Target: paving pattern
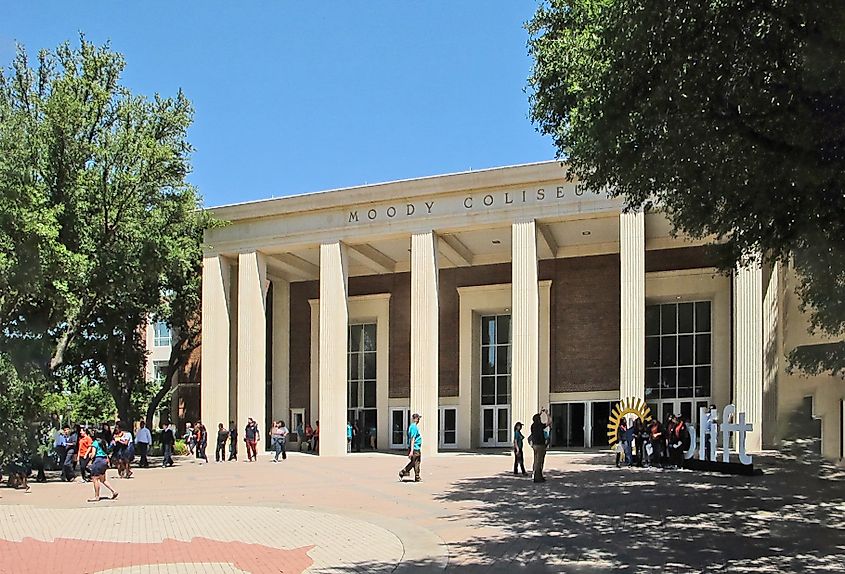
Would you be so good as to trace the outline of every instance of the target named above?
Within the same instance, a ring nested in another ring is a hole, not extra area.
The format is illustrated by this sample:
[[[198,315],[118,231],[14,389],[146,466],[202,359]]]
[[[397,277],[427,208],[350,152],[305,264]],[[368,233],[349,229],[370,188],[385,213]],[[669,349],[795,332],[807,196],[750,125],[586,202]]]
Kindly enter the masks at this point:
[[[32,494],[0,488],[0,574],[58,573],[161,574],[204,572],[227,573],[463,572],[487,574],[521,572],[845,572],[845,471],[802,456],[774,455],[756,459],[768,471],[764,477],[740,477],[682,471],[613,468],[606,453],[551,453],[547,459],[547,483],[537,484],[507,472],[511,461],[506,454],[449,454],[423,461],[423,483],[399,482],[395,474],[405,461],[402,456],[376,453],[331,459],[293,453],[285,462],[199,464],[186,457],[175,468],[138,469],[131,480],[110,479],[121,492],[119,499],[89,504],[90,484],[33,483]]]

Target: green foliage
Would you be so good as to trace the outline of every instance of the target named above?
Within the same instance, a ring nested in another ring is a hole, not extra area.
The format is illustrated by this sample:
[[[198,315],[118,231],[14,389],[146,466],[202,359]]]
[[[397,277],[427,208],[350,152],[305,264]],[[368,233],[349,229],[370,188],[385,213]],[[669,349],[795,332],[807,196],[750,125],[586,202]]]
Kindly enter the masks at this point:
[[[0,352],[0,434],[3,438],[0,442],[0,467],[23,452],[35,453],[42,433],[42,414],[39,408],[39,399],[47,385],[38,372],[25,376],[20,376],[8,356]]]
[[[43,412],[52,414],[56,413],[61,417],[62,421],[83,424],[98,425],[102,422],[114,420],[116,415],[116,409],[113,397],[102,385],[88,381],[84,381],[76,385],[66,383],[61,385],[61,390],[46,393],[41,400],[41,408]]]
[[[77,49],[65,43],[52,51],[41,51],[34,66],[20,47],[11,69],[0,75],[0,328],[0,351],[7,353],[19,373],[38,370],[63,390],[62,381],[85,381],[108,390],[121,419],[127,419],[141,409],[134,397],[145,396],[144,364],[146,357],[143,325],[155,314],[177,326],[198,309],[202,230],[209,223],[196,190],[184,180],[190,170],[187,132],[194,111],[181,90],[174,98],[136,96],[119,83],[125,64],[121,55],[81,39]]]
[[[542,5],[529,25],[529,50],[535,62],[530,82],[532,117],[542,132],[551,136],[571,171],[588,190],[624,197],[629,208],[655,207],[664,211],[676,230],[694,237],[716,236],[725,268],[748,263],[755,253],[793,265],[801,281],[799,296],[811,315],[812,327],[836,339],[845,335],[845,61],[845,4],[831,0],[805,2],[798,0],[729,0],[650,2],[639,0],[553,0]],[[828,348],[831,366],[845,362],[845,345]]]

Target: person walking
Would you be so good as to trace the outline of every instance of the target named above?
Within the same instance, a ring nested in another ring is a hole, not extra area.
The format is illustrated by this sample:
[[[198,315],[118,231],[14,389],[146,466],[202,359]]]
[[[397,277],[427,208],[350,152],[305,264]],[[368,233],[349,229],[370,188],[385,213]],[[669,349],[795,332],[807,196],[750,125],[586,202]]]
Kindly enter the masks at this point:
[[[139,428],[135,438],[136,449],[140,456],[139,466],[146,469],[149,465],[147,457],[150,445],[152,444],[152,436],[150,430],[146,427],[146,423],[142,420],[139,424]]]
[[[162,467],[166,467],[173,466],[173,460],[172,458],[173,448],[175,444],[175,431],[172,424],[168,424],[163,428],[161,441],[163,449],[163,458]]]
[[[89,474],[87,467],[89,463],[89,459],[87,455],[93,441],[86,428],[80,428],[79,438],[77,444],[77,459],[80,471],[80,482],[85,482],[89,481]]]
[[[245,435],[244,440],[245,440],[248,459],[247,462],[257,461],[257,443],[260,439],[260,435],[257,423],[250,417],[245,428]]]
[[[183,438],[190,455],[194,455],[195,437],[195,431],[191,423],[187,421],[186,425],[186,429]]]
[[[271,441],[275,454],[273,462],[279,462],[279,456],[281,455],[283,460],[286,460],[286,442],[289,431],[285,425],[284,421],[277,421],[271,430],[270,435]]]
[[[231,420],[229,427],[229,461],[237,461],[238,449],[238,445],[237,441],[238,433],[237,427],[234,420]]]
[[[419,414],[415,413],[412,416],[412,422],[409,427],[408,432],[408,438],[410,446],[409,453],[409,463],[403,469],[399,471],[399,479],[402,480],[405,476],[409,476],[412,468],[414,470],[415,482],[421,482],[421,473],[420,469],[421,463],[421,454],[422,438],[418,427],[421,417]]]
[[[547,441],[545,431],[548,424],[542,422],[542,414],[546,413],[546,409],[542,409],[540,413],[533,415],[532,420],[532,424],[530,428],[529,441],[532,447],[534,453],[533,476],[533,481],[536,483],[546,482],[543,474],[544,461],[547,448]]]
[[[513,445],[514,457],[514,462],[513,471],[514,475],[518,475],[518,468],[521,468],[521,473],[523,476],[527,475],[524,464],[524,453],[523,449],[524,437],[521,431],[523,427],[522,422],[517,422],[514,427]]]
[[[195,447],[196,459],[200,460],[204,460],[205,463],[208,463],[208,458],[206,452],[208,437],[207,429],[201,421],[198,421],[194,430],[195,442],[196,446]]]
[[[116,499],[119,493],[107,482],[106,473],[109,465],[107,456],[108,446],[104,438],[105,434],[101,431],[93,441],[86,455],[91,460],[90,464],[91,478],[94,490],[94,498],[87,501],[92,502],[100,502],[100,485],[105,486],[112,494],[111,499]]]

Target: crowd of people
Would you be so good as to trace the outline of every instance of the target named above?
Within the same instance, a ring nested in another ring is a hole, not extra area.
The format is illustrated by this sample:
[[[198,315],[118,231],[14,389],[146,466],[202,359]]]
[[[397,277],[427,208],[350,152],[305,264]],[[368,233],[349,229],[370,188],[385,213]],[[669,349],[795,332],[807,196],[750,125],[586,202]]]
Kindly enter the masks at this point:
[[[616,456],[616,467],[623,465],[630,466],[670,468],[679,468],[683,467],[684,453],[690,448],[691,438],[687,422],[682,415],[669,414],[663,424],[655,419],[645,422],[636,417],[631,424],[624,416],[620,422],[618,433],[619,439]]]

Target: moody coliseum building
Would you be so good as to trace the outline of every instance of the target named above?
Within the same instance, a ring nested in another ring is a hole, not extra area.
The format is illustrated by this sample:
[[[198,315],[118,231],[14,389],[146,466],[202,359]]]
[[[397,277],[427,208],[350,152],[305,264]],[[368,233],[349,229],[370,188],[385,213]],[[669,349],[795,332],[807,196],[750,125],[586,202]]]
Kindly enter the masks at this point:
[[[410,411],[421,413],[425,455],[448,449],[480,449],[510,445],[512,426],[547,405],[552,415],[552,446],[595,448],[607,444],[606,426],[613,404],[622,397],[642,397],[660,418],[680,412],[696,423],[699,406],[735,404],[755,426],[747,442],[749,451],[778,446],[797,426],[815,428],[824,457],[842,459],[845,382],[832,376],[807,377],[787,371],[786,354],[797,346],[820,343],[809,335],[795,293],[795,278],[787,266],[740,269],[729,276],[717,273],[706,242],[672,237],[667,219],[659,213],[622,213],[622,201],[584,192],[567,179],[560,162],[546,162],[362,186],[214,208],[210,213],[229,224],[207,232],[203,269],[201,418],[211,428],[219,422],[282,419],[295,429],[298,422],[320,422],[321,455],[346,453],[346,421],[359,421],[366,448],[404,448]]]

